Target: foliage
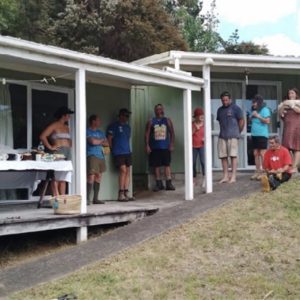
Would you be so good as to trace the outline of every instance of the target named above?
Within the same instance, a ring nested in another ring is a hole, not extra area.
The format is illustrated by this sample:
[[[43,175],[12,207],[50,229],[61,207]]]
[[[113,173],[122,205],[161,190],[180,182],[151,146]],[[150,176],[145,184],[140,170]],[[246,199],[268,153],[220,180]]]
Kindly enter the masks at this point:
[[[18,7],[18,1],[16,0],[0,0],[0,32],[3,34],[9,34],[9,29],[13,27],[17,20],[16,15],[17,17]]]
[[[122,0],[116,6],[114,20],[112,24],[112,30],[110,30],[104,35],[103,42],[100,47],[101,53],[108,56],[126,61],[130,61],[150,55],[174,49],[181,50],[187,50],[186,44],[177,28],[173,26],[171,19],[165,10],[159,0]]]
[[[205,15],[201,14],[202,6],[203,5],[202,1],[194,0],[180,0],[182,1],[167,0],[165,4],[166,8],[173,16],[174,21],[175,25],[180,28],[184,37],[188,44],[190,51],[201,52],[218,52],[220,48],[221,44],[221,39],[218,33],[217,34],[218,21],[216,17],[215,10],[216,6],[214,0],[211,4],[211,9]]]
[[[245,41],[239,42],[239,39],[238,30],[235,30],[227,41],[223,41],[224,53],[233,54],[241,54],[262,55],[268,55],[269,51],[266,45],[258,45],[254,43],[251,41]]]
[[[196,0],[53,0],[0,0],[0,34],[10,35],[46,44],[56,45],[70,49],[109,57],[126,61],[130,61],[151,55],[171,50],[186,50],[198,52],[213,52],[259,54],[268,54],[267,46],[260,46],[250,42],[239,42],[238,31],[234,32],[228,41],[223,40],[218,33],[218,26],[219,22],[215,11],[216,3],[212,1],[211,8],[206,14],[202,13],[203,1]]]

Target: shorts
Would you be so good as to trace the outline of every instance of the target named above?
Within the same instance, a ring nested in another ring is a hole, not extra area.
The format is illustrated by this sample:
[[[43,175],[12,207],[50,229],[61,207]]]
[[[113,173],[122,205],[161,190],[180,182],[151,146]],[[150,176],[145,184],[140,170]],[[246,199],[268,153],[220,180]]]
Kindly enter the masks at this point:
[[[69,147],[60,147],[55,151],[52,153],[57,154],[61,154],[65,156],[65,160],[72,160],[71,155],[71,148]]]
[[[253,149],[264,150],[268,148],[268,138],[261,136],[252,136],[252,143]]]
[[[237,157],[238,155],[238,139],[234,138],[225,140],[226,139],[219,138],[218,141],[218,154],[220,159],[224,158],[233,157]]]
[[[90,175],[102,173],[106,171],[106,167],[105,160],[103,159],[99,159],[98,157],[94,156],[88,156],[87,159],[87,174]]]
[[[149,166],[152,167],[170,166],[171,160],[171,154],[170,150],[166,149],[153,149],[149,155]]]
[[[132,164],[132,155],[130,154],[125,154],[121,155],[117,155],[113,157],[114,159],[114,163],[117,168],[118,168],[123,165],[127,166],[125,167],[130,167]]]

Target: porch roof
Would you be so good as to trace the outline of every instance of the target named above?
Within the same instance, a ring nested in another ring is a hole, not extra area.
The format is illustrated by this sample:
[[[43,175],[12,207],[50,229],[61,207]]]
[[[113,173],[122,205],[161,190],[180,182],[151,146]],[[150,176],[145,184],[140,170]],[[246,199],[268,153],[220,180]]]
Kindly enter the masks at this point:
[[[74,80],[76,70],[81,69],[85,69],[87,76],[87,81],[107,85],[129,88],[133,85],[163,85],[183,89],[200,90],[204,83],[203,79],[193,77],[189,74],[184,72],[173,72],[158,70],[154,68],[136,65],[94,55],[87,54],[47,45],[40,44],[16,38],[0,35],[0,62],[1,68],[51,76],[59,76],[68,73],[64,78]]]
[[[229,54],[202,53],[178,51],[170,51],[151,56],[132,62],[135,65],[147,65],[152,67],[161,68],[165,66],[170,66],[174,65],[176,60],[178,60],[182,70],[193,72],[199,72],[202,70],[202,66],[206,64],[211,64],[211,72],[245,72],[245,70],[255,73],[299,74],[300,64],[300,57],[287,57],[277,56],[255,55]]]

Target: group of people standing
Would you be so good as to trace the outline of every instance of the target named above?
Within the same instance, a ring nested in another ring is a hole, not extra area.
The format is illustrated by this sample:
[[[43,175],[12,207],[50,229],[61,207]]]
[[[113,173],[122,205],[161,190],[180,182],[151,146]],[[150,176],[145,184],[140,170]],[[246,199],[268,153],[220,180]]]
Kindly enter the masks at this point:
[[[130,196],[129,188],[130,184],[130,176],[132,161],[132,155],[130,147],[131,129],[128,122],[131,113],[128,109],[124,108],[119,110],[118,120],[108,127],[106,134],[98,129],[101,123],[99,116],[93,115],[89,117],[89,126],[87,130],[87,190],[88,204],[103,204],[105,202],[98,199],[101,177],[105,169],[104,147],[110,147],[115,166],[119,172],[119,182],[118,201],[124,202],[129,201],[133,201],[134,197]],[[154,109],[155,116],[149,120],[146,126],[145,141],[146,147],[146,151],[149,157],[149,166],[154,168],[154,172],[156,181],[153,191],[168,190],[175,190],[172,181],[170,164],[171,162],[171,153],[174,148],[174,129],[172,121],[164,115],[164,108],[162,104],[157,104]],[[161,178],[161,167],[163,167],[166,180],[165,186]]]
[[[251,179],[256,180],[261,180],[265,190],[275,189],[290,178],[292,173],[297,172],[300,162],[300,95],[296,87],[288,90],[287,98],[278,106],[278,112],[284,126],[283,130],[282,145],[278,136],[269,136],[269,127],[271,120],[271,111],[266,105],[261,95],[256,95],[252,101],[252,111],[250,115],[252,144],[254,153],[256,170]],[[128,122],[131,112],[125,108],[119,109],[118,120],[109,126],[106,133],[100,130],[101,121],[98,115],[91,115],[88,120],[88,127],[86,132],[87,140],[87,204],[102,204],[106,202],[98,199],[102,175],[106,171],[105,154],[111,152],[115,166],[119,172],[119,182],[118,201],[130,201],[134,200],[129,191],[132,156],[130,145],[131,129]],[[172,180],[171,171],[171,156],[174,149],[175,136],[174,127],[171,119],[165,116],[163,104],[157,104],[154,108],[154,117],[147,121],[145,135],[145,149],[149,159],[149,166],[154,169],[155,183],[153,191],[157,192],[163,190],[175,190]],[[238,159],[239,139],[245,125],[244,116],[240,107],[232,102],[230,93],[226,91],[220,95],[222,105],[217,112],[217,120],[220,126],[220,130],[218,142],[218,155],[222,163],[223,175],[220,183],[232,183],[236,182]],[[61,107],[55,114],[56,121],[49,125],[40,135],[40,139],[48,151],[63,154],[67,160],[71,159],[71,152],[72,142],[68,122],[73,111],[66,107]],[[205,149],[204,130],[204,110],[199,107],[194,110],[192,126],[193,160],[193,170],[194,182],[196,186],[197,167],[198,159],[200,162],[202,177],[202,186],[205,186],[205,174],[204,153]],[[52,189],[54,196],[66,193],[66,182],[62,179],[56,178],[52,182]],[[161,168],[164,168],[165,185],[162,179]]]
[[[252,111],[250,115],[251,129],[251,135],[256,167],[255,173],[251,177],[252,180],[261,180],[264,192],[276,189],[280,184],[290,179],[292,174],[298,171],[300,160],[300,101],[299,92],[295,87],[289,90],[286,99],[279,105],[278,110],[279,115],[283,123],[283,128],[282,145],[278,136],[269,136],[269,128],[271,120],[271,112],[264,101],[262,95],[255,95],[252,101]],[[238,150],[238,139],[245,125],[244,119],[242,111],[236,104],[232,103],[230,94],[227,92],[223,92],[220,97],[223,105],[218,109],[217,118],[220,124],[220,131],[218,145],[219,158],[222,160],[223,176],[220,183],[228,182],[232,183],[236,181],[236,177]],[[232,176],[229,179],[228,164],[229,157],[231,161]]]

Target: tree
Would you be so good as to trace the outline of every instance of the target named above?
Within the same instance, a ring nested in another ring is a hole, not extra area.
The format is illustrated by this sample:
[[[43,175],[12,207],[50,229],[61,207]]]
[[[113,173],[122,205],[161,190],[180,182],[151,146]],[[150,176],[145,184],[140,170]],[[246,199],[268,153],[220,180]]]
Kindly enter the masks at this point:
[[[17,0],[0,0],[0,33],[4,35],[9,35],[15,26],[17,19],[18,11],[19,9]]]
[[[170,17],[163,8],[161,0],[124,0],[117,3],[114,21],[111,30],[104,34],[103,43],[101,46],[102,54],[107,55],[113,58],[117,58],[126,61],[130,61],[150,55],[171,50],[186,50],[187,46],[178,29],[173,24]]]
[[[245,41],[239,42],[239,36],[237,28],[231,35],[228,40],[229,41],[223,41],[224,53],[233,54],[241,54],[262,55],[268,55],[269,51],[266,45],[258,45],[256,44],[251,41]]]
[[[215,9],[216,8],[215,1],[212,2],[210,10],[205,15],[201,14],[202,6],[202,1],[196,0],[165,0],[165,6],[166,10],[173,16],[174,24],[180,28],[183,35],[188,45],[190,51],[201,52],[218,52],[221,46],[221,39],[218,33],[217,34],[218,19],[216,18]]]

